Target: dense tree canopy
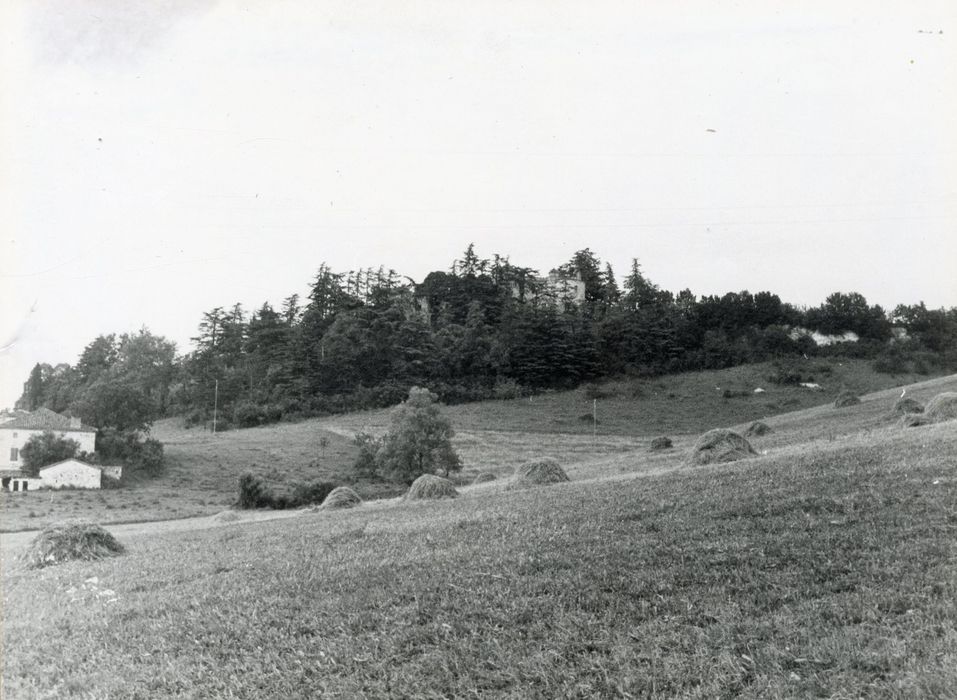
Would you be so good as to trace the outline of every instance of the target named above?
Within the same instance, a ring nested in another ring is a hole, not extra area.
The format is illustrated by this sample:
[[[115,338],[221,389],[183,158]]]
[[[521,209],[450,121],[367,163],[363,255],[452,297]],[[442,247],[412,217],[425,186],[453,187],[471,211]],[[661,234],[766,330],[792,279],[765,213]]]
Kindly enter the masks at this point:
[[[586,247],[547,276],[497,255],[485,260],[472,245],[445,270],[432,271],[419,284],[385,267],[339,273],[321,264],[305,299],[289,295],[278,311],[266,302],[250,313],[239,304],[214,308],[201,315],[191,351],[177,358],[174,344],[145,330],[133,334],[97,336],[85,349],[75,366],[38,364],[27,379],[18,406],[31,409],[44,405],[58,411],[70,409],[96,427],[141,431],[159,416],[182,412],[190,423],[209,423],[215,408],[219,426],[248,426],[286,418],[355,408],[393,405],[403,399],[411,386],[427,387],[446,402],[512,396],[544,388],[574,386],[580,382],[622,373],[646,375],[730,365],[816,351],[811,342],[792,331],[796,326],[828,333],[855,332],[862,339],[857,352],[886,352],[894,326],[909,339],[895,347],[886,367],[904,367],[901,352],[927,352],[914,367],[927,367],[931,361],[957,369],[957,309],[926,309],[923,304],[897,307],[890,316],[856,292],[834,292],[818,308],[798,309],[771,292],[742,290],[699,298],[687,288],[674,294],[655,285],[634,258],[620,286],[611,267]],[[570,292],[576,284],[584,284],[584,299],[576,302]]]

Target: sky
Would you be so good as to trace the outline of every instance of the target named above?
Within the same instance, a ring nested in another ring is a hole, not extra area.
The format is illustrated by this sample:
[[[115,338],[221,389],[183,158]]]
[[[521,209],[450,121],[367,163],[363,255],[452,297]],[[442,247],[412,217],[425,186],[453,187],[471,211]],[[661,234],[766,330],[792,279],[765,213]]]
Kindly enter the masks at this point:
[[[930,307],[957,306],[957,8],[950,0],[807,2],[564,2],[560,0],[393,0],[216,2],[209,0],[6,0],[0,14],[0,407],[13,405],[34,363],[72,363],[96,335],[150,328],[187,352],[203,311],[240,302],[249,310],[305,291],[323,261],[338,271],[384,265],[418,280],[434,269],[447,269],[472,241],[482,256],[509,255],[513,262],[546,271],[587,246],[623,276],[633,257],[661,288],[706,294],[770,290],[792,304],[816,306],[833,291],[856,291],[886,308],[923,301]]]

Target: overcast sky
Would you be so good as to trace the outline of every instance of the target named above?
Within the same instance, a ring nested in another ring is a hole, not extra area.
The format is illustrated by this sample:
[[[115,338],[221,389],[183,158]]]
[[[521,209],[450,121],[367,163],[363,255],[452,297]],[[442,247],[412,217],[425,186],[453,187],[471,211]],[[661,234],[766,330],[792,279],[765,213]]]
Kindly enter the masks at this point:
[[[621,275],[635,256],[653,282],[675,291],[687,287],[698,294],[769,290],[795,304],[818,305],[830,291],[857,291],[890,309],[899,302],[957,307],[957,3],[914,0],[780,3],[486,1],[204,2],[199,0],[6,0],[0,13],[0,210],[2,214],[0,406],[13,405],[34,362],[71,362],[96,335],[144,327],[175,340],[184,353],[204,309],[241,302],[249,309],[303,291],[323,260],[337,270],[386,264],[416,279],[450,264],[472,240],[484,257],[497,252],[544,272],[588,246]]]

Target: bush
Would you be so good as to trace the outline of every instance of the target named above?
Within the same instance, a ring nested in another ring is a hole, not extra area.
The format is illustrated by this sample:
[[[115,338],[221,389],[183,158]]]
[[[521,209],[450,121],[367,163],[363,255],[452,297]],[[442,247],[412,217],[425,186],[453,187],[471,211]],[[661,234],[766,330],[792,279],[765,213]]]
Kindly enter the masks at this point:
[[[354,469],[358,475],[367,478],[375,478],[377,475],[377,454],[381,446],[381,439],[377,438],[370,433],[359,431],[354,437],[353,442],[360,449],[353,465]]]
[[[783,361],[775,361],[772,366],[773,368],[772,373],[767,376],[767,381],[778,385],[787,386],[795,386],[799,384],[803,381],[813,381],[813,377],[805,379],[803,375],[802,368],[796,361],[781,362]]]
[[[148,476],[155,476],[162,472],[164,464],[164,449],[162,443],[152,438],[144,438],[134,431],[123,431],[109,428],[100,431],[97,437],[97,460],[102,464],[123,464],[125,474],[144,474]]]
[[[21,450],[21,455],[24,465],[24,471],[31,476],[37,476],[40,468],[75,457],[79,449],[79,443],[73,439],[59,437],[51,431],[45,431],[40,434],[31,436]]]
[[[271,492],[260,477],[249,473],[244,473],[239,480],[239,491],[237,503],[237,507],[244,509],[266,508],[273,507],[275,500]]]
[[[327,497],[335,488],[334,483],[323,481],[313,481],[311,482],[297,484],[294,488],[292,495],[288,502],[288,507],[300,507],[310,505],[323,503]]]

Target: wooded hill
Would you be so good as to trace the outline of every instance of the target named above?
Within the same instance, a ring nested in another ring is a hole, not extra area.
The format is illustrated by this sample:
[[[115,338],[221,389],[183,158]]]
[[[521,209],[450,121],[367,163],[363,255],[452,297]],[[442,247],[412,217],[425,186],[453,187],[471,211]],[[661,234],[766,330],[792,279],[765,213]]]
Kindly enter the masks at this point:
[[[306,300],[290,295],[277,310],[267,303],[250,313],[237,304],[204,312],[191,351],[177,357],[175,344],[146,330],[133,334],[99,336],[88,345],[75,365],[35,365],[17,407],[31,410],[40,406],[72,412],[94,425],[143,426],[158,416],[184,414],[188,425],[209,421],[216,404],[221,429],[401,402],[411,386],[427,386],[448,403],[495,397],[507,398],[619,375],[650,376],[696,369],[715,369],[771,359],[778,361],[777,382],[800,382],[800,371],[789,366],[788,358],[839,353],[874,359],[876,369],[888,372],[957,370],[957,308],[933,310],[919,304],[887,311],[854,292],[832,294],[817,308],[797,308],[768,291],[698,297],[688,289],[675,293],[663,290],[646,277],[635,259],[620,285],[611,267],[585,248],[545,278],[535,269],[515,265],[506,257],[479,258],[472,244],[448,271],[433,271],[420,284],[384,268],[339,273],[321,265]],[[831,335],[852,331],[860,340],[823,347],[793,332],[796,327]]]

